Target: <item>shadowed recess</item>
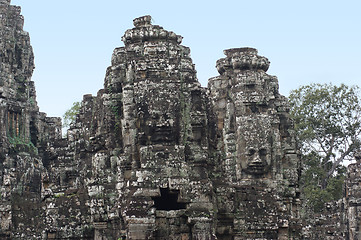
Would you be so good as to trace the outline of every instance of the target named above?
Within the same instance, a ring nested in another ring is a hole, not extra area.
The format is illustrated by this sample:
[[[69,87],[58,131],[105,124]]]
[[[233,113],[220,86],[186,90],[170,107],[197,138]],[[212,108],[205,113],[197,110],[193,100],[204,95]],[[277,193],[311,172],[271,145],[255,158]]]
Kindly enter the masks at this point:
[[[186,203],[179,203],[178,200],[179,190],[169,190],[169,188],[160,188],[161,196],[159,197],[155,197],[153,198],[154,202],[154,207],[158,210],[163,210],[167,211],[174,210],[186,209]]]

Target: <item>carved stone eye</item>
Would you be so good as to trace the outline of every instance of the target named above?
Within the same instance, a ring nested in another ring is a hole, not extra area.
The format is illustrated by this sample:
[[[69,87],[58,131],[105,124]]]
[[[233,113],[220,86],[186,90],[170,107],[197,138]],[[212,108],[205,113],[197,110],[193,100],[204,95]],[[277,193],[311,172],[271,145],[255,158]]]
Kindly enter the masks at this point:
[[[266,156],[267,154],[267,150],[263,148],[264,149],[260,149],[259,151],[259,155],[262,156]]]
[[[253,156],[256,152],[256,150],[254,149],[249,149],[248,151],[248,155],[251,156]]]

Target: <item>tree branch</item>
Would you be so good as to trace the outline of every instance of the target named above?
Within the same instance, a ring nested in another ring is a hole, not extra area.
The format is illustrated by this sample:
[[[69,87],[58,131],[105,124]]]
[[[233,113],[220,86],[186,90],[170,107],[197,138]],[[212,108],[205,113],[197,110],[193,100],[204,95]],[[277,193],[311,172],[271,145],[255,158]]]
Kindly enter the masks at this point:
[[[349,148],[335,161],[334,161],[330,170],[328,171],[326,176],[325,179],[326,180],[333,174],[336,168],[345,158],[347,156],[355,149],[355,144],[351,144]]]

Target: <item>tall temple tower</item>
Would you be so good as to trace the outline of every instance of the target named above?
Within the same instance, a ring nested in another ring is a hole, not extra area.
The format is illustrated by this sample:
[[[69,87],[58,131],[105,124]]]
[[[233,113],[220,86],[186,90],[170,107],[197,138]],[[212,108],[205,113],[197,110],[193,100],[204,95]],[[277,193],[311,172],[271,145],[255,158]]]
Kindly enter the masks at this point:
[[[297,228],[299,193],[298,187],[300,163],[296,148],[292,124],[288,114],[289,109],[286,99],[279,94],[277,78],[266,73],[269,67],[269,62],[267,58],[257,55],[257,50],[252,48],[237,48],[224,51],[226,57],[217,61],[217,68],[221,76],[209,79],[210,99],[212,103],[215,117],[218,140],[218,150],[220,154],[218,167],[222,181],[213,181],[217,196],[219,228],[218,234],[221,239],[242,239],[297,239]]]
[[[121,205],[123,218],[128,226],[128,236],[132,239],[146,239],[150,238],[161,239],[177,238],[188,239],[211,239],[213,220],[213,202],[212,183],[207,171],[209,161],[206,90],[197,81],[195,68],[190,57],[190,49],[181,45],[182,37],[159,26],[151,24],[151,16],[144,16],[134,20],[134,28],[127,31],[123,37],[125,47],[115,49],[112,60],[112,65],[108,70],[105,82],[105,88],[112,101],[117,126],[119,127],[119,136],[122,140],[120,157],[122,162],[120,169],[121,183],[123,187],[119,190],[122,198]]]

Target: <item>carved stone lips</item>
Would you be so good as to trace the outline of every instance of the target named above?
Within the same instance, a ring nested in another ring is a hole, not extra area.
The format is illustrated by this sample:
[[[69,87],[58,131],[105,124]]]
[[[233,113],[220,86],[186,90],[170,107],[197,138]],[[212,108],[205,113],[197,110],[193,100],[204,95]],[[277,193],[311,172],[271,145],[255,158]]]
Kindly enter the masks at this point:
[[[265,170],[266,165],[262,162],[253,162],[249,164],[247,168],[247,171],[255,174],[262,174],[266,171]]]

